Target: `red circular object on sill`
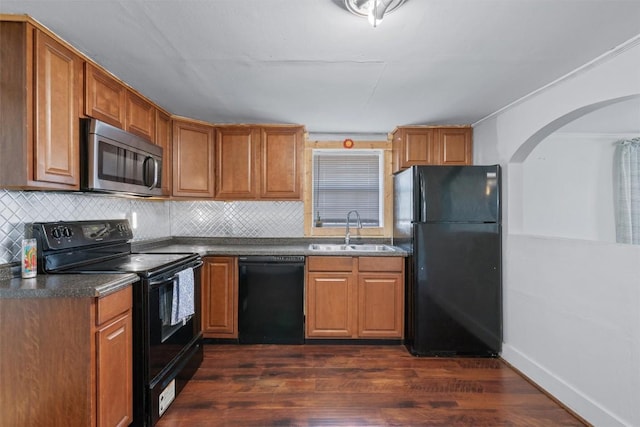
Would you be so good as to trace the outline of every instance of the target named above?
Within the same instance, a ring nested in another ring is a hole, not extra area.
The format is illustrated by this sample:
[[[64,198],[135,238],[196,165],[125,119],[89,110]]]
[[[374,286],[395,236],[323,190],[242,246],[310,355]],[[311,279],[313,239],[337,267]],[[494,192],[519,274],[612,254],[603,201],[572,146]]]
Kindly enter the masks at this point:
[[[343,142],[343,146],[348,149],[353,148],[354,144],[354,141],[351,139],[345,139]]]

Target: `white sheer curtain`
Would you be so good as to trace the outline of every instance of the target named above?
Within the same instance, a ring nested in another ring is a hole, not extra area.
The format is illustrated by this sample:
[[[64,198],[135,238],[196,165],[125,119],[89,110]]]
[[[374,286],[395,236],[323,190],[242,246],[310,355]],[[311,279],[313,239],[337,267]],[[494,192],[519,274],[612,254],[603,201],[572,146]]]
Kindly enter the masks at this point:
[[[616,177],[616,241],[619,243],[640,244],[640,138],[634,138],[629,140],[620,141],[616,149],[615,159]]]

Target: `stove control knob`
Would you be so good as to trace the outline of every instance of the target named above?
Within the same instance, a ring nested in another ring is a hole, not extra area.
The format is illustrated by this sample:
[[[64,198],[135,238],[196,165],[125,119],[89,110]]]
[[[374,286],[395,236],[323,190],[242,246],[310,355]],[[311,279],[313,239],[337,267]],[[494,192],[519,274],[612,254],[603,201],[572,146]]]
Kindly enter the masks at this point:
[[[62,235],[59,229],[58,228],[54,228],[51,232],[51,234],[54,238],[59,239],[61,236]]]
[[[66,238],[72,237],[73,234],[70,228],[66,227],[64,227],[62,233],[64,237],[68,237]]]

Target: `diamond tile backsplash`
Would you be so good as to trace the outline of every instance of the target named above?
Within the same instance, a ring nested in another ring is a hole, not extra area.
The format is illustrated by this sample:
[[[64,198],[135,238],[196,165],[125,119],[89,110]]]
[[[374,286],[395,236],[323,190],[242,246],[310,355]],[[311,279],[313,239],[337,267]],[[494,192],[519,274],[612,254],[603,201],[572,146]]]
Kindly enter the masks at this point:
[[[303,226],[303,202],[295,202],[247,201],[227,202],[193,201],[195,202],[171,202],[171,236],[223,237],[302,237],[304,233]]]
[[[76,193],[33,192],[0,190],[0,264],[18,261],[21,242],[24,236],[24,224],[38,221],[81,220],[119,218],[128,218],[130,222],[135,212],[138,226],[134,229],[134,240],[139,241],[176,236],[211,237],[303,237],[303,202],[224,202],[202,201],[177,202],[122,198],[114,196]]]

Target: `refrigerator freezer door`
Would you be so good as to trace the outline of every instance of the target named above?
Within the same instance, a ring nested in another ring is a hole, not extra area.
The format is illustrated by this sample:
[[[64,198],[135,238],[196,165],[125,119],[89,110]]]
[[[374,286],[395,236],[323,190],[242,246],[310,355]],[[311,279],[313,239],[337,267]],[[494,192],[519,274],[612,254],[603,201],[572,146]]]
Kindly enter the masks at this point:
[[[414,206],[416,222],[500,222],[500,169],[498,165],[491,166],[425,166],[417,167],[415,174]]]
[[[461,355],[492,356],[500,353],[502,338],[502,313],[500,251],[500,227],[498,224],[414,224],[413,282],[408,284],[412,289],[408,291],[411,318],[407,327],[411,332],[409,350],[415,355]]]

